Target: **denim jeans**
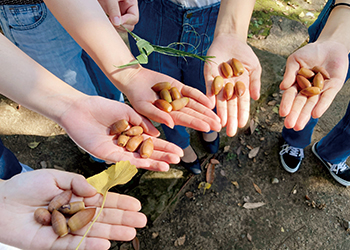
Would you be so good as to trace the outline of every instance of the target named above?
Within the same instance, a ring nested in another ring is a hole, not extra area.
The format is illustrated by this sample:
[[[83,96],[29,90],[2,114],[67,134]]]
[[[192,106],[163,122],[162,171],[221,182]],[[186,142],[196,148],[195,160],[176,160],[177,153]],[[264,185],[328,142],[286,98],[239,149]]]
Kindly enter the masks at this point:
[[[123,102],[123,95],[104,74],[94,61],[88,55],[74,40],[65,30],[51,13],[44,3],[40,4],[28,5],[0,5],[0,24],[5,36],[29,56],[56,76],[76,89],[88,95],[97,95]],[[96,161],[103,162],[102,160],[92,157]],[[0,143],[0,151],[3,146]]]
[[[6,180],[11,178],[13,176],[20,173],[22,171],[22,167],[19,162],[17,158],[15,156],[9,149],[5,147],[0,138],[0,179]]]
[[[317,152],[323,159],[330,163],[335,164],[345,161],[350,154],[350,102],[349,104],[346,113],[339,123],[324,137],[317,143]],[[317,123],[318,119],[311,118],[303,130],[299,131],[295,131],[292,129],[283,128],[282,135],[285,141],[290,145],[295,147],[304,148],[310,144],[313,131]],[[316,41],[326,23],[329,16],[332,4],[334,4],[335,0],[329,0],[320,15],[313,25],[309,27],[310,42]],[[346,81],[350,76],[350,70],[348,70]],[[350,53],[349,58],[350,60]]]
[[[142,38],[155,45],[167,46],[172,44],[174,48],[204,56],[212,42],[218,13],[220,4],[219,2],[208,6],[197,8],[185,8],[168,0],[139,0],[140,19],[133,32]],[[149,62],[143,66],[170,76],[192,87],[196,88],[205,93],[206,89],[203,71],[204,64],[201,60],[192,58],[174,57],[154,52],[149,57]],[[162,124],[163,130],[168,141],[173,143],[184,149],[190,144],[190,137],[185,127],[177,125],[172,129]],[[129,36],[131,50],[135,57],[138,55],[139,51],[134,40]]]

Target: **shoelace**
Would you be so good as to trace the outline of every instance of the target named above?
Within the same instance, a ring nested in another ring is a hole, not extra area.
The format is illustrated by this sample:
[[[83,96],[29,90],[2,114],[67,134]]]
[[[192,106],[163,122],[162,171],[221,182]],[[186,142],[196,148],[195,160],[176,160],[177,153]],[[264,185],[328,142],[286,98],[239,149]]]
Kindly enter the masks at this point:
[[[287,144],[285,144],[282,146],[282,150],[280,151],[280,155],[285,155],[283,154],[287,153],[292,156],[297,157],[298,157],[304,158],[304,152],[302,148],[298,148],[291,146]]]
[[[342,172],[350,167],[346,164],[345,160],[344,162],[342,162],[338,164],[333,164],[330,169],[330,170],[336,173],[337,175],[339,171]]]

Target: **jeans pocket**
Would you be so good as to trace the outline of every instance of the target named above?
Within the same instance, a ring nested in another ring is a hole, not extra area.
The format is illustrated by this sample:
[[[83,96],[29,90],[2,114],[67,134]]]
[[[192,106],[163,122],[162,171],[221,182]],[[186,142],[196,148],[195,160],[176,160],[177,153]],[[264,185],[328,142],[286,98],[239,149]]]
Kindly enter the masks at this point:
[[[47,14],[47,12],[46,5],[42,4],[37,4],[33,5],[9,5],[8,8],[7,14],[8,24],[12,29],[21,30],[26,30],[35,28],[43,22]]]

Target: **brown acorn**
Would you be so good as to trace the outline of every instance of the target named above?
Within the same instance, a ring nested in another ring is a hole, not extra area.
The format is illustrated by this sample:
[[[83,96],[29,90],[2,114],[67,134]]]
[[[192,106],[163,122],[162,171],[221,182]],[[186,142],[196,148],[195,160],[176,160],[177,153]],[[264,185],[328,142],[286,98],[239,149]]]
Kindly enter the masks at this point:
[[[242,63],[238,60],[234,58],[233,59],[232,57],[231,64],[233,71],[233,75],[235,76],[239,76],[243,74],[244,72],[244,67]]]
[[[80,211],[73,215],[68,221],[68,226],[72,232],[76,231],[82,228],[88,224],[93,218],[95,214],[96,210],[96,208],[87,208],[85,209]]]
[[[297,83],[300,88],[300,89],[304,89],[312,86],[310,81],[305,77],[301,75],[297,75],[296,78]]]
[[[154,103],[154,105],[158,107],[160,109],[166,112],[168,112],[168,113],[172,111],[172,105],[168,102],[164,100],[160,99],[157,99]]]
[[[233,70],[230,64],[229,64],[225,62],[224,61],[221,65],[221,70],[222,74],[225,78],[229,78],[233,76]]]
[[[231,99],[233,95],[234,91],[234,85],[230,82],[229,82],[225,84],[224,89],[224,98],[227,100]]]
[[[171,87],[171,84],[168,82],[160,82],[158,83],[153,86],[152,85],[152,90],[156,92],[160,92],[163,89],[167,89],[168,91]]]
[[[119,136],[117,140],[117,145],[122,147],[126,147],[125,146],[129,140],[130,138],[129,136],[123,134],[119,135]]]
[[[171,93],[172,100],[176,100],[181,98],[181,95],[179,91],[176,87],[172,87],[170,90],[170,95]]]
[[[241,97],[245,92],[245,84],[243,82],[239,81],[235,83],[235,92],[238,97]]]
[[[324,80],[323,76],[320,72],[318,73],[317,73],[313,79],[313,86],[316,87],[320,88],[320,90],[322,90],[324,86]]]
[[[212,92],[214,95],[218,95],[221,90],[222,89],[224,84],[224,80],[223,77],[219,76],[216,76],[213,81],[212,83],[212,87],[211,88]]]
[[[136,151],[139,146],[142,142],[143,141],[143,137],[140,135],[136,135],[138,136],[135,136],[129,139],[129,140],[125,147],[128,151],[132,152]]]
[[[143,128],[140,126],[134,126],[132,127],[123,133],[124,134],[128,136],[132,136],[141,135],[143,132]]]
[[[83,201],[77,201],[75,202],[71,202],[60,207],[58,211],[59,211],[64,214],[69,215],[71,215],[77,213],[79,211],[84,209],[85,207],[85,205]]]
[[[172,106],[172,110],[176,111],[181,109],[187,105],[189,101],[189,98],[187,97],[182,97],[182,98],[175,100],[171,103]]]
[[[119,134],[123,132],[127,129],[129,125],[128,121],[125,120],[125,119],[121,119],[123,120],[120,120],[113,124],[110,131],[110,135]]]
[[[49,204],[48,209],[51,212],[58,209],[63,205],[68,204],[70,200],[72,195],[72,191],[71,190],[68,190],[64,191],[60,194],[54,197]]]
[[[164,100],[170,103],[172,102],[172,98],[170,93],[168,89],[162,89],[159,93],[159,97]]]
[[[306,88],[300,91],[301,94],[306,96],[309,97],[320,94],[320,89],[317,87],[309,87],[307,88]]]
[[[313,72],[317,73],[321,73],[323,75],[324,79],[330,79],[330,76],[326,69],[321,66],[314,66],[312,69]]]
[[[308,79],[313,77],[316,74],[311,70],[307,68],[303,67],[301,68],[300,68],[297,74],[302,76]]]
[[[34,215],[35,220],[39,223],[43,225],[50,225],[51,223],[51,214],[47,209],[43,208],[39,208],[35,210]]]
[[[147,138],[149,139],[144,140],[141,145],[140,150],[140,154],[142,158],[149,158],[153,152],[154,148],[153,142],[151,138]]]
[[[68,231],[66,219],[62,213],[61,213],[57,210],[53,210],[51,220],[51,222],[54,232],[61,237],[62,237],[68,234]]]

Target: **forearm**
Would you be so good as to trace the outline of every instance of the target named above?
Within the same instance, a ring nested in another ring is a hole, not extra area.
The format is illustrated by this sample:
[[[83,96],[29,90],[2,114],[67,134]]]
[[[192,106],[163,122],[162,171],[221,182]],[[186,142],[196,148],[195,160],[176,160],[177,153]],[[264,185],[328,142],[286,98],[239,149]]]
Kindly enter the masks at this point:
[[[134,58],[123,40],[110,22],[99,3],[95,0],[45,0],[45,3],[57,19],[73,38],[93,59],[115,85],[123,92],[123,85],[128,75],[134,73],[136,69],[140,67],[138,65],[121,70],[115,67],[115,66],[123,65],[134,60]]]
[[[319,42],[328,41],[332,41],[340,43],[344,45],[350,53],[350,35],[349,31],[350,21],[350,7],[346,6],[337,6],[332,10],[325,26],[317,40]],[[350,5],[350,0],[336,0],[335,3],[349,3]]]
[[[46,116],[54,121],[59,122],[59,118],[70,105],[75,100],[84,95],[63,82],[38,64],[14,45],[0,33],[0,93],[17,102],[37,112]]]
[[[246,41],[247,37],[248,29],[252,12],[254,8],[255,0],[244,0],[246,1],[238,0],[222,0],[221,3],[215,31],[215,36],[222,34],[234,34],[238,36],[242,41]]]

